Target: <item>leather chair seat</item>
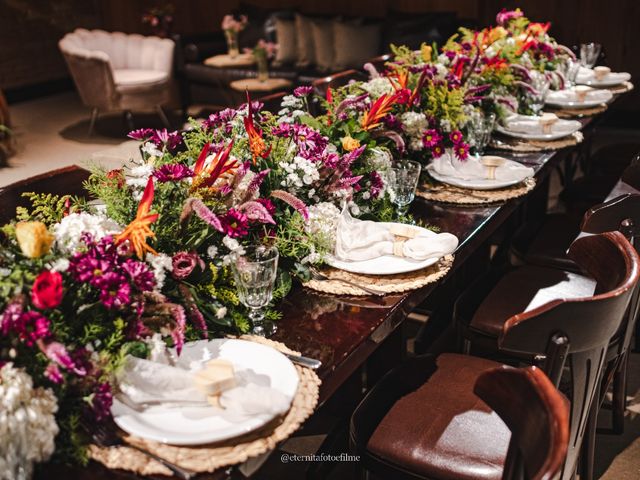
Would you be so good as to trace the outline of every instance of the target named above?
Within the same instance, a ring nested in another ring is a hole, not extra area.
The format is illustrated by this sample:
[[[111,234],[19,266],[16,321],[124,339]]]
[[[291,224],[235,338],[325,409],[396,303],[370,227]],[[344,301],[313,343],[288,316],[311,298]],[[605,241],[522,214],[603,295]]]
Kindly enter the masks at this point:
[[[118,90],[121,91],[125,91],[138,88],[147,88],[155,86],[162,86],[168,81],[169,77],[168,73],[156,70],[138,69],[114,69],[113,72],[114,81]]]
[[[367,450],[376,457],[416,476],[442,480],[500,480],[511,434],[508,428],[496,413],[473,393],[473,387],[479,375],[485,370],[497,367],[502,364],[485,359],[455,354],[443,354],[435,359],[436,368],[432,375],[419,387],[396,401],[373,432],[367,444]],[[385,393],[376,391],[376,386],[369,396]]]
[[[526,225],[515,234],[512,243],[512,251],[527,264],[531,264],[562,269],[575,272],[579,271],[578,266],[565,254],[571,243],[580,233],[580,220],[566,214],[549,214],[544,219],[542,225],[534,229],[530,229]]]
[[[500,278],[494,287],[482,302],[469,322],[470,329],[492,337],[498,337],[502,331],[504,323],[512,316],[519,313],[532,310],[554,299],[567,298],[579,298],[593,295],[596,285],[594,280],[582,275],[557,269],[534,266],[525,266],[509,271]]]

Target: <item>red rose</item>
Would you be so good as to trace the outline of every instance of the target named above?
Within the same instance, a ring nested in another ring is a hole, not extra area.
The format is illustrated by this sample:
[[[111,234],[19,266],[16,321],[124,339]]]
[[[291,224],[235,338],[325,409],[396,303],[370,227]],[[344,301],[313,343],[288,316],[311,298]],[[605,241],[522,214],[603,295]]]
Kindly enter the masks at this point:
[[[37,276],[33,285],[31,295],[33,305],[40,309],[49,309],[57,307],[61,302],[63,294],[62,277],[60,273],[46,270]]]

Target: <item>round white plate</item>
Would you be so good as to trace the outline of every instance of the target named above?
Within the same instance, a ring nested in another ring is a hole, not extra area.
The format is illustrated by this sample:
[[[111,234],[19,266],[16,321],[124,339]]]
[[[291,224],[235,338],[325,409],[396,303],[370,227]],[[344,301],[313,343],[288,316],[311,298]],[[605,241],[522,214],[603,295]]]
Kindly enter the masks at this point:
[[[584,75],[579,73],[576,79],[576,83],[593,87],[611,87],[623,84],[625,82],[631,80],[631,74],[626,72],[611,72],[601,80],[597,80],[592,73]]]
[[[240,415],[210,406],[170,406],[156,405],[137,411],[115,397],[111,410],[116,424],[125,431],[139,437],[175,445],[198,445],[220,441],[246,434],[263,426],[277,416],[272,413],[252,415]],[[188,370],[191,362],[205,362],[214,358],[226,359],[232,363],[236,371],[248,370],[260,385],[270,387],[279,391],[292,401],[297,390],[299,379],[294,366],[287,358],[275,349],[252,342],[233,339],[213,339],[186,343],[175,365]]]
[[[405,273],[415,271],[435,264],[440,258],[433,258],[421,261],[390,255],[386,255],[372,259],[363,261],[352,261],[354,262],[340,260],[329,255],[325,257],[325,263],[332,267],[353,273],[372,275],[388,275]],[[411,227],[424,231],[426,235],[437,235],[435,232],[418,226]],[[392,226],[394,222],[384,222],[381,224]]]
[[[612,92],[605,90],[599,90],[595,89],[588,92],[584,101],[582,102],[577,101],[575,94],[569,95],[566,94],[567,90],[562,90],[550,92],[547,95],[545,102],[547,105],[559,107],[582,108],[591,108],[610,101],[613,96]]]
[[[553,140],[562,138],[568,136],[581,129],[582,125],[580,122],[573,120],[558,119],[553,125],[550,133],[543,133],[542,128],[539,123],[539,117],[522,115],[518,115],[511,118],[507,119],[507,126],[496,125],[496,130],[505,135],[516,138],[520,138],[530,140]],[[509,125],[513,120],[524,125],[530,125],[530,131],[526,132],[510,130]]]
[[[476,190],[490,190],[508,187],[521,183],[526,179],[518,180],[500,180],[484,178],[463,179],[447,175],[443,175],[436,172],[433,165],[429,164],[426,168],[427,172],[437,181],[458,187]],[[505,164],[510,163],[518,163],[511,160],[505,159]]]

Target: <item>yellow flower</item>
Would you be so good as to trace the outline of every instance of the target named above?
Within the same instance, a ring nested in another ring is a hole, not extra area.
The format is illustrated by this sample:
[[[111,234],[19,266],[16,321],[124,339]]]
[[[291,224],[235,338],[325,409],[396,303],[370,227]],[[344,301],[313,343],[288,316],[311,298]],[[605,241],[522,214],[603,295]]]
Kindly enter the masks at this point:
[[[489,43],[493,43],[500,39],[505,38],[508,34],[507,30],[505,29],[501,26],[498,26],[494,28],[489,30]]]
[[[16,226],[16,238],[23,254],[30,258],[37,258],[42,256],[49,252],[54,239],[53,235],[50,234],[47,228],[42,222],[33,221],[31,222],[19,222]]]
[[[427,43],[422,43],[420,50],[422,59],[425,62],[430,62],[432,58],[432,47],[426,44]]]
[[[350,152],[360,147],[360,141],[351,137],[352,136],[346,136],[341,139],[343,149],[346,151]]]

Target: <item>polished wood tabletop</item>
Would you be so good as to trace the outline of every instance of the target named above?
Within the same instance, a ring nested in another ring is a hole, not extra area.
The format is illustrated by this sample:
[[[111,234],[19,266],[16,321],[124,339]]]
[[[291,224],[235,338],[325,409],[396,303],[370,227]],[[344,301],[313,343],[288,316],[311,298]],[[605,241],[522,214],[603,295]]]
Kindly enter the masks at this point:
[[[348,378],[357,371],[406,318],[412,310],[437,292],[494,233],[536,197],[536,190],[543,189],[553,169],[562,166],[581,146],[555,151],[530,153],[494,152],[500,155],[532,167],[536,173],[537,189],[523,197],[488,206],[461,206],[440,204],[417,198],[412,205],[411,211],[417,219],[457,236],[459,240],[452,269],[443,280],[410,292],[382,297],[349,297],[324,294],[296,285],[280,306],[283,315],[272,338],[305,355],[323,361],[318,373],[322,381],[319,406],[325,403]],[[86,469],[63,469],[65,479],[140,478],[126,472],[108,470],[92,462]],[[600,117],[582,119],[586,141]],[[218,472],[201,478],[225,478],[228,472]],[[540,195],[546,208],[546,190]],[[52,466],[48,473],[58,470],[59,466]],[[38,478],[55,478],[40,474]]]

